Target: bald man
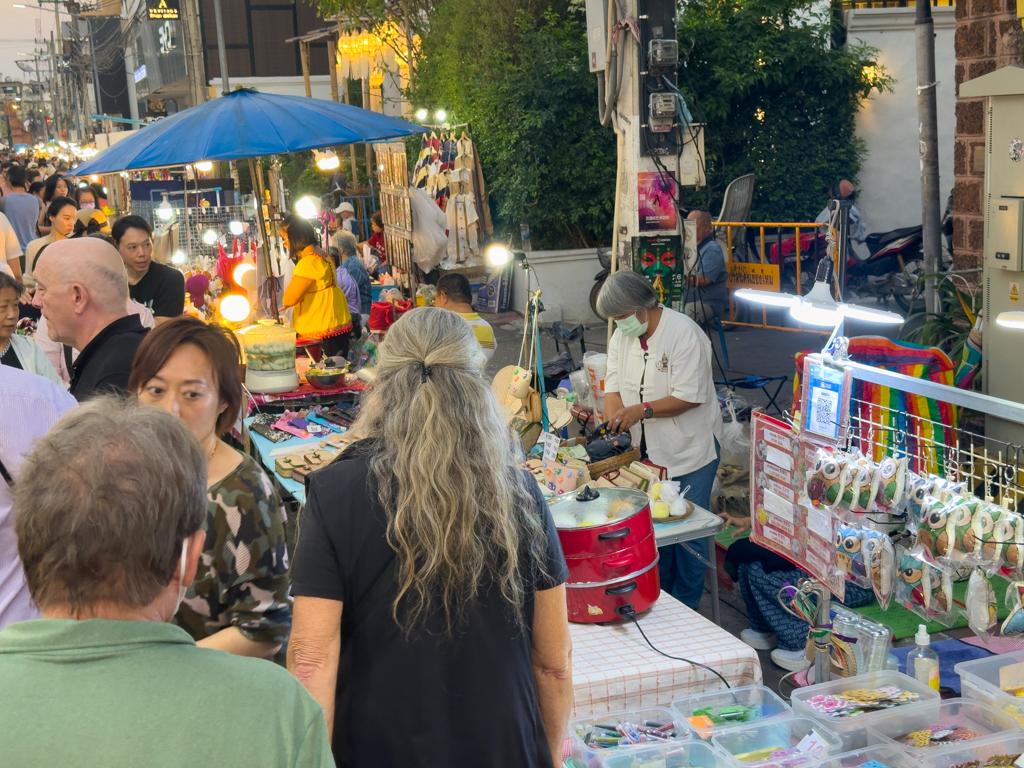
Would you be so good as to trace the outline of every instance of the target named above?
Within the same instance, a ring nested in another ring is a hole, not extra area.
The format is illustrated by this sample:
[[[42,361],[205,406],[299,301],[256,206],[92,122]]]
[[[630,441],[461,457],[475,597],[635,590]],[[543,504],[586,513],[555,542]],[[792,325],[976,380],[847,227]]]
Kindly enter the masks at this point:
[[[136,351],[147,331],[137,315],[127,313],[128,283],[124,264],[116,248],[98,237],[57,241],[49,245],[38,258],[34,272],[37,285],[33,303],[46,319],[49,337],[80,352],[72,367],[70,393],[81,402],[96,394],[127,391],[127,385]]]
[[[699,324],[704,325],[713,317],[723,317],[728,304],[727,271],[725,259],[721,246],[715,238],[710,213],[702,210],[695,210],[690,212],[687,218],[696,221],[696,230],[698,246],[698,265],[694,273],[687,276],[687,291],[685,313]]]

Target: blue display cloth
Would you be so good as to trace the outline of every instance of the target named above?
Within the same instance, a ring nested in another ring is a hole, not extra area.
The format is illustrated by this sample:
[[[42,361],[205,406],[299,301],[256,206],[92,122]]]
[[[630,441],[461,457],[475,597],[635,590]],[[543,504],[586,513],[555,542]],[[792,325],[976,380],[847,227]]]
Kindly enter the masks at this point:
[[[131,134],[74,169],[77,177],[123,171],[185,165],[203,161],[233,160],[302,151],[352,143],[380,141],[426,132],[421,126],[354,106],[313,98],[260,93],[253,90],[241,89],[157,121]]]
[[[304,446],[308,446],[308,452],[319,447],[319,438],[302,439],[297,437],[290,437],[284,441],[275,443],[249,429],[255,417],[249,417],[243,421],[249,436],[258,453],[259,460],[267,471],[290,494],[300,503],[304,505],[306,496],[304,484],[294,479],[282,477],[274,471],[275,459],[270,457],[270,451],[276,448],[284,447],[297,449]],[[301,452],[296,449],[295,453]]]
[[[961,688],[960,677],[954,671],[954,667],[957,663],[988,657],[991,653],[978,647],[967,644],[955,639],[933,641],[929,647],[937,653],[939,660],[940,686],[953,690],[957,695],[961,695]],[[893,648],[892,652],[899,660],[899,671],[906,674],[907,656],[916,646],[911,645],[902,647]]]

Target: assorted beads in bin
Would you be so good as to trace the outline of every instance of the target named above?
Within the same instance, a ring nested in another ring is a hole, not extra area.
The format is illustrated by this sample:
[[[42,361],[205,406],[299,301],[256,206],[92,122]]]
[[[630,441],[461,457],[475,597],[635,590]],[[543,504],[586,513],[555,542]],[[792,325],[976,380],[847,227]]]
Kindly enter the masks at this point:
[[[704,739],[709,739],[717,731],[775,717],[792,717],[792,708],[767,687],[755,685],[709,692],[675,699],[671,705],[672,710]]]
[[[610,755],[633,753],[643,748],[651,749],[655,752],[664,752],[664,748],[694,740],[692,730],[675,717],[670,709],[659,707],[648,707],[633,710],[591,715],[572,720],[569,724],[571,743],[571,757],[588,768],[609,765],[608,759]]]

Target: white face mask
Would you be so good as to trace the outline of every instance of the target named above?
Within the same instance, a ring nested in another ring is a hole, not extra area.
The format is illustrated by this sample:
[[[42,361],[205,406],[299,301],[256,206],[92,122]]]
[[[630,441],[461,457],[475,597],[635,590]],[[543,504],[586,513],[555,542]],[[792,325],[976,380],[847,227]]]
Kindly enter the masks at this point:
[[[95,202],[88,202],[80,204],[80,209],[94,209],[97,207],[96,206]]]
[[[179,575],[178,594],[176,605],[173,613],[176,614],[185,596],[187,588],[184,584],[184,573],[186,566],[188,548],[188,539],[186,538],[183,542],[180,563]]]

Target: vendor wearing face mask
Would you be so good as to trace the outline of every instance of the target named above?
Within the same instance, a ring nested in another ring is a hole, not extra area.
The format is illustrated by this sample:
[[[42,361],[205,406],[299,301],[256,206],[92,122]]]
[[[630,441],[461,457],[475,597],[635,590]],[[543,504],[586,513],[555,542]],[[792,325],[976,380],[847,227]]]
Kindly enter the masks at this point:
[[[679,482],[688,500],[705,509],[709,507],[710,495],[719,461],[719,440],[722,424],[711,367],[712,350],[709,339],[691,318],[659,304],[655,290],[645,278],[631,271],[620,271],[608,277],[597,300],[598,314],[615,319],[616,328],[608,348],[604,408],[610,428],[618,433],[629,429],[633,441],[654,464],[666,468],[670,478]],[[696,611],[703,595],[706,566],[680,545],[660,548],[660,571],[662,588]],[[689,543],[696,552],[708,559],[706,539]]]

